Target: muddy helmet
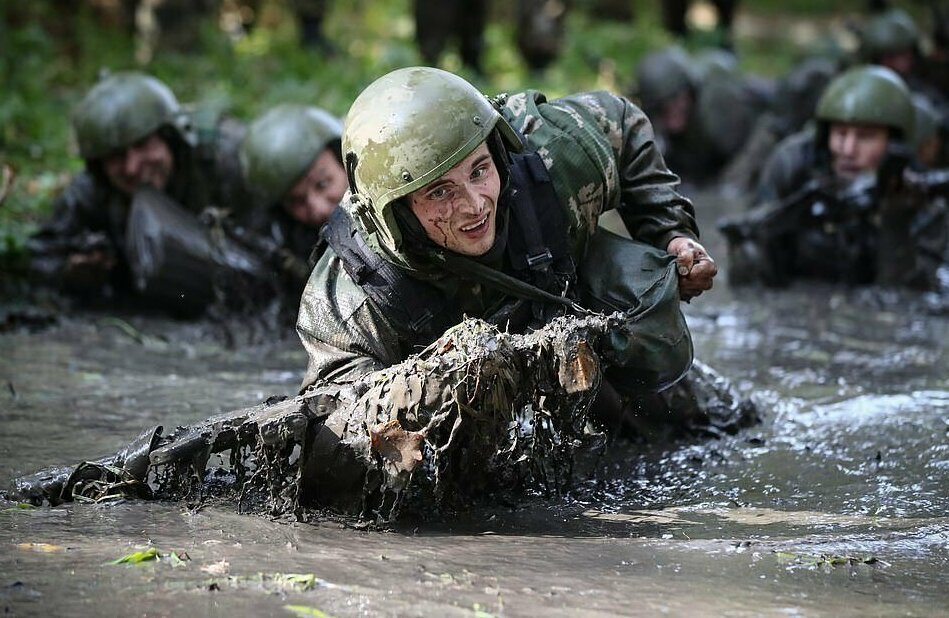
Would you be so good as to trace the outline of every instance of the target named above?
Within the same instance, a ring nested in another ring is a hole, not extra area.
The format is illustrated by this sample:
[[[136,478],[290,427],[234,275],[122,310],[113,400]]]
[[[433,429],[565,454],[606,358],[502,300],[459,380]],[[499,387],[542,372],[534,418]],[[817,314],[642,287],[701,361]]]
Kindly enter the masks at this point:
[[[87,160],[101,158],[114,151],[125,148],[150,134],[164,125],[176,126],[182,118],[181,108],[173,92],[160,80],[139,72],[121,72],[107,75],[94,85],[78,104],[72,119],[81,156]],[[183,131],[185,127],[177,127]]]
[[[898,131],[901,138],[908,140],[913,136],[915,112],[910,92],[902,79],[891,69],[875,65],[865,65],[849,69],[830,82],[818,101],[815,116],[820,123],[841,122],[864,123],[886,126]]]
[[[241,165],[248,183],[263,201],[269,204],[279,202],[305,173],[316,158],[325,148],[337,146],[341,138],[342,126],[338,118],[319,108],[295,104],[282,104],[274,107],[256,119],[250,126],[240,148]]]
[[[678,46],[671,46],[665,49],[648,54],[639,63],[636,70],[636,84],[633,94],[640,102],[643,109],[648,113],[654,113],[667,101],[679,93],[694,88],[697,79],[693,67],[693,63],[686,51]]]
[[[390,255],[399,253],[402,238],[392,206],[393,202],[437,179],[466,157],[497,129],[506,147],[513,152],[521,149],[521,140],[493,102],[462,78],[442,70],[426,67],[410,67],[392,71],[370,84],[354,101],[344,123],[342,146],[344,162],[350,184],[350,199],[342,202],[368,240]]]
[[[871,17],[860,33],[860,54],[864,61],[872,62],[878,59],[881,55],[916,49],[921,37],[920,32],[914,20],[904,9],[892,9]]]

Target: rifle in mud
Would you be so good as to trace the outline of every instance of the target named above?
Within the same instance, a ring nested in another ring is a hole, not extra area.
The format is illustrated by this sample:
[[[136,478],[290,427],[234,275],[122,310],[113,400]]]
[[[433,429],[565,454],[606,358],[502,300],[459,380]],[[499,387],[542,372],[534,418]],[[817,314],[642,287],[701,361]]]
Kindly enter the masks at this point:
[[[843,190],[836,190],[830,177],[813,178],[789,196],[779,201],[760,205],[743,214],[720,219],[716,226],[732,245],[747,240],[764,242],[798,230],[804,217],[810,217],[820,221],[840,225],[866,218],[874,213],[879,195],[879,174],[869,174],[859,178]],[[935,169],[919,171],[905,168],[900,175],[901,187],[931,196],[945,194],[949,187],[949,169]]]
[[[133,497],[201,500],[215,496],[234,497],[239,509],[300,516],[304,507],[329,507],[336,511],[389,521],[410,505],[417,512],[433,512],[447,504],[458,504],[480,495],[513,495],[530,489],[553,493],[563,490],[573,475],[575,450],[603,444],[602,435],[590,429],[589,412],[610,359],[610,337],[630,324],[628,314],[617,312],[610,316],[562,317],[527,335],[510,334],[480,320],[470,319],[452,328],[422,352],[394,366],[365,374],[352,383],[318,383],[301,395],[219,415],[163,436],[161,426],[148,430],[127,447],[110,456],[75,466],[53,467],[15,480],[8,498],[40,504],[80,500],[97,502]],[[728,432],[749,421],[748,410],[713,371],[696,364],[694,385],[688,396],[703,403]]]
[[[279,273],[285,276],[293,283],[302,286],[309,277],[311,270],[310,264],[296,255],[288,248],[278,243],[265,234],[255,232],[237,223],[229,217],[218,217],[214,222],[223,232],[227,236],[257,256]]]

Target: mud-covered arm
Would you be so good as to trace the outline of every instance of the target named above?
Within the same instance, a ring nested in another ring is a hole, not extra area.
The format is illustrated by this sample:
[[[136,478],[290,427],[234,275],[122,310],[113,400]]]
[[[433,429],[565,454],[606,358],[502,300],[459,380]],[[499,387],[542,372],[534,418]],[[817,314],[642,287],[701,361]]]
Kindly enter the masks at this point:
[[[297,332],[308,355],[308,366],[301,388],[301,392],[317,381],[350,382],[368,372],[384,368],[403,360],[396,332],[376,306],[345,271],[339,258],[332,249],[327,249],[315,267],[302,295],[297,324]]]
[[[107,234],[106,193],[88,172],[82,172],[73,179],[53,204],[53,214],[29,240],[26,245],[30,255],[32,277],[39,283],[69,290],[83,288],[95,283],[103,283],[97,280],[110,269],[115,250]]]

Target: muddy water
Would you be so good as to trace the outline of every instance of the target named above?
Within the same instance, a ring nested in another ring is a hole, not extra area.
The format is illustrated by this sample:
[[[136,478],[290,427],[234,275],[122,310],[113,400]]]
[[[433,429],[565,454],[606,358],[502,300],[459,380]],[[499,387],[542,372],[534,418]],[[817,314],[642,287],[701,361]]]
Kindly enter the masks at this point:
[[[0,516],[0,606],[8,615],[293,616],[288,606],[314,607],[330,615],[519,616],[631,615],[824,616],[949,615],[949,361],[949,318],[925,314],[918,298],[806,285],[779,292],[734,292],[721,285],[687,309],[699,356],[733,379],[737,387],[760,403],[766,421],[734,438],[642,452],[617,444],[592,478],[567,497],[509,508],[478,509],[439,524],[405,525],[390,532],[362,532],[330,522],[306,524],[241,515],[223,507],[192,512],[184,504],[129,502],[115,506],[79,505],[23,510],[4,503]],[[0,482],[51,463],[70,463],[114,451],[150,424],[173,426],[294,390],[305,358],[296,345],[226,349],[191,326],[142,319],[119,322],[84,316],[36,333],[0,334]],[[104,563],[150,545],[191,557],[178,567],[168,560],[131,566]],[[288,573],[313,574],[310,590],[273,578]],[[721,241],[710,231],[705,238],[723,263]],[[717,203],[706,200],[705,229],[710,229]]]

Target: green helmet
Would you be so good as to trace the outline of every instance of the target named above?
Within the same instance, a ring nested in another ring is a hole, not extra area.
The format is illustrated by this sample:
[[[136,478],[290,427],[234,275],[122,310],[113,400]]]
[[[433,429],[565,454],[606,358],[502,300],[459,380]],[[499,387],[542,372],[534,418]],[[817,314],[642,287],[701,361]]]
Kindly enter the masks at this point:
[[[319,108],[294,104],[282,104],[274,107],[256,119],[249,128],[240,148],[240,157],[243,170],[249,185],[267,204],[278,203],[307,171],[312,163],[323,150],[341,139],[342,124],[336,117]]]
[[[437,179],[472,152],[497,128],[507,148],[515,152],[522,148],[520,139],[493,102],[462,78],[442,70],[425,67],[410,67],[393,71],[374,81],[354,101],[346,117],[343,133],[342,150],[350,184],[351,198],[342,202],[368,239],[391,256],[398,256],[402,238],[392,207],[393,202]]]
[[[910,92],[902,79],[891,69],[875,65],[866,65],[852,68],[843,73],[830,82],[818,101],[815,116],[820,122],[846,122],[865,123],[885,126],[898,130],[902,139],[912,139],[915,113]]]
[[[678,46],[672,46],[665,49],[649,54],[642,59],[636,69],[637,79],[635,96],[640,102],[643,109],[648,113],[655,113],[665,102],[681,92],[693,88],[697,82],[691,59],[686,51]]]
[[[122,149],[147,136],[163,125],[175,126],[185,135],[182,127],[177,126],[181,116],[181,107],[171,90],[159,79],[137,72],[123,72],[108,75],[95,84],[79,103],[73,115],[73,123],[81,156],[87,160],[100,158],[116,150]]]
[[[916,48],[921,37],[918,27],[912,17],[905,11],[901,9],[891,9],[875,16],[869,20],[860,33],[860,51],[862,59],[867,62],[874,62],[883,54],[899,52]]]

